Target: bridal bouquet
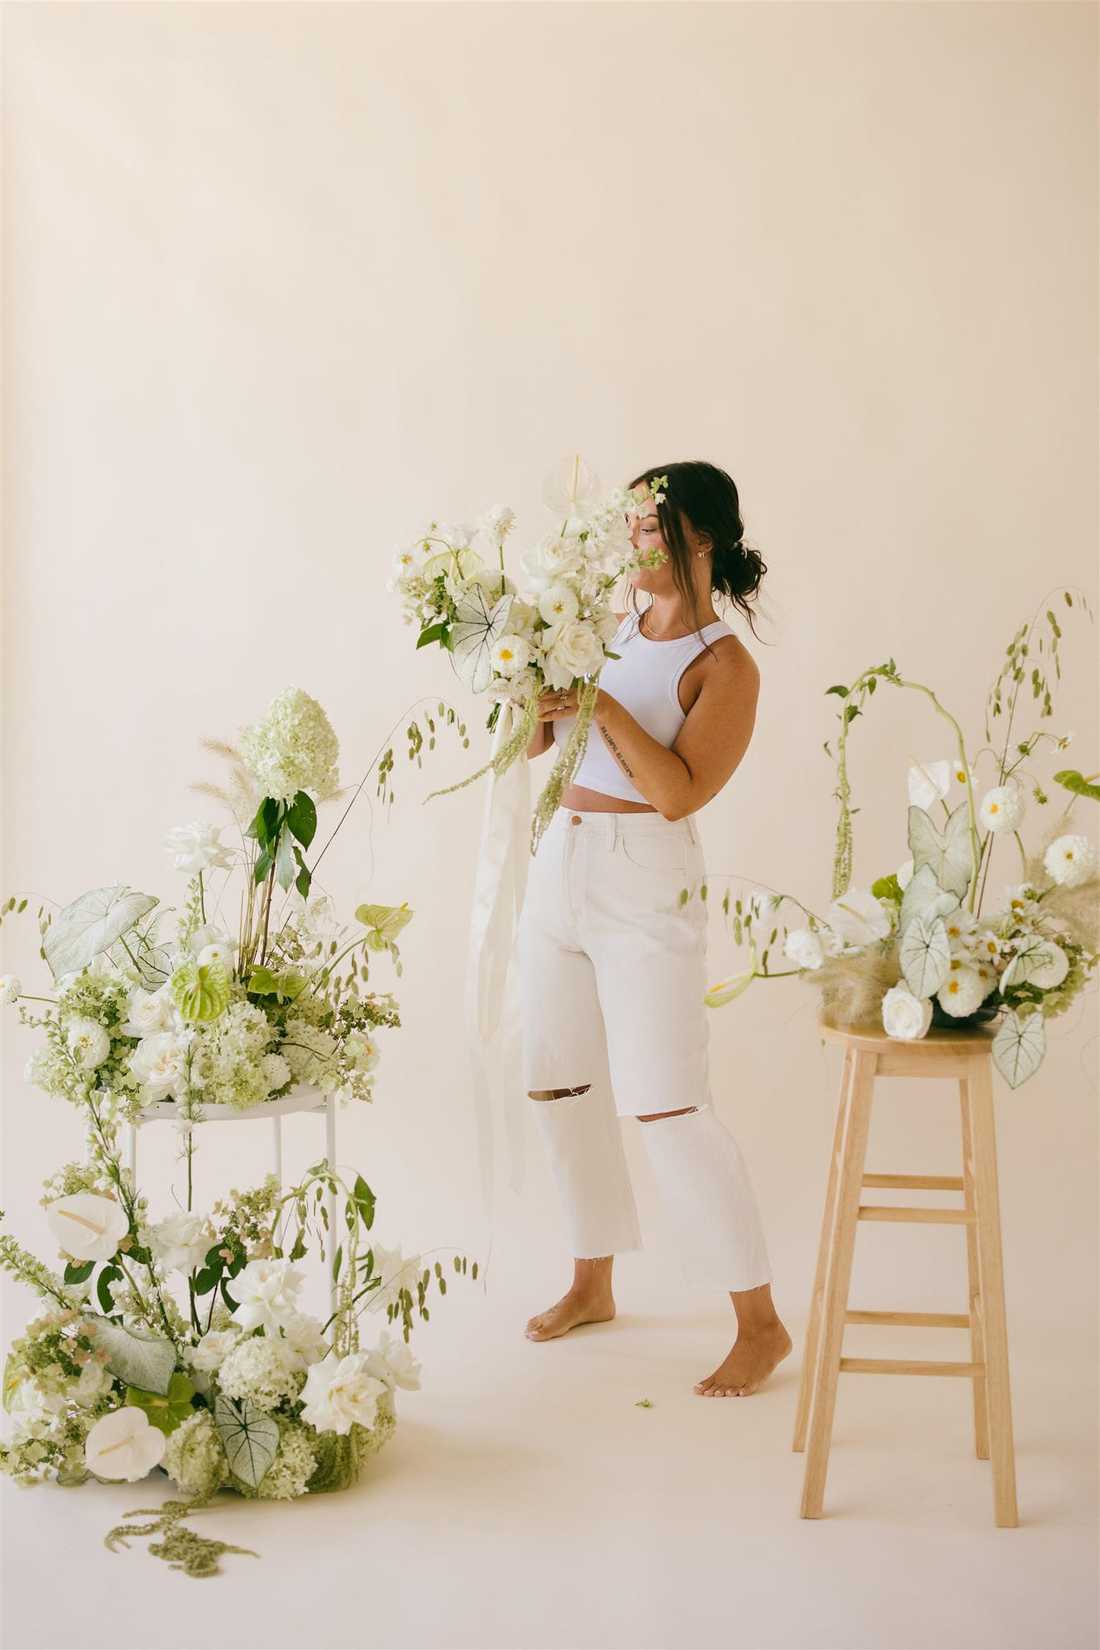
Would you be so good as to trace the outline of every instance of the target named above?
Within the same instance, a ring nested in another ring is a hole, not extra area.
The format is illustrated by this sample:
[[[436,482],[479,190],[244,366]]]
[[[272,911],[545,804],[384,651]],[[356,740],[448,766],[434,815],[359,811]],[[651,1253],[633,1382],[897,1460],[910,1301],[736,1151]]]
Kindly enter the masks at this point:
[[[1061,625],[1049,607],[1015,633],[987,701],[984,745],[970,758],[961,727],[928,686],[903,678],[892,659],[826,691],[842,700],[836,754],[839,804],[832,903],[820,917],[791,895],[760,889],[732,904],[734,938],[750,947],[750,970],[714,987],[706,999],[712,1007],[733,1000],[759,978],[798,974],[822,989],[825,1017],[834,1024],[879,1025],[898,1040],[921,1039],[932,1025],[966,1025],[1002,1018],[991,1047],[994,1061],[1012,1088],[1036,1072],[1045,1054],[1045,1021],[1065,1011],[1085,987],[1100,958],[1100,876],[1090,835],[1073,828],[1068,817],[1079,800],[1100,801],[1100,775],[1060,768],[1046,781],[1030,765],[1045,741],[1060,753],[1072,738],[1038,729],[1013,739],[1020,698],[1028,689],[1040,720],[1054,711],[1046,661],[1060,674]],[[852,812],[847,762],[848,730],[881,683],[924,693],[953,732],[952,755],[910,765],[908,773],[908,858],[892,873],[863,888],[852,887]],[[1018,848],[1020,881],[1007,885],[991,913],[983,917],[982,906],[994,851],[1010,839]],[[1020,834],[1028,804],[1050,805],[1050,785],[1065,802],[1032,854]],[[796,968],[769,971],[768,957],[782,935],[782,953]],[[798,907],[804,920],[791,927],[778,917],[785,900]],[[1066,589],[1061,600],[1072,609],[1076,596]],[[1003,735],[994,742],[994,727],[1003,718]],[[722,908],[730,916],[728,892]]]
[[[345,1180],[326,1159],[286,1191],[271,1177],[202,1211],[192,1206],[196,1126],[214,1115],[258,1117],[295,1092],[336,1101],[372,1099],[379,1029],[401,1024],[393,994],[367,991],[370,953],[389,952],[400,974],[397,937],[412,915],[406,906],[359,905],[351,931],[336,922],[329,898],[311,894],[317,804],[337,795],[337,738],[319,704],[290,688],[231,746],[207,742],[233,764],[230,790],[201,786],[231,806],[241,833],[241,849],[229,850],[212,824],[189,824],[169,831],[166,845],[189,880],[171,937],[158,899],[122,885],[90,890],[57,914],[39,908],[40,953],[52,972],[55,996],[26,993],[13,975],[0,976],[0,1000],[43,1037],[26,1070],[30,1082],[76,1107],[85,1128],[86,1154],[46,1180],[42,1204],[60,1259],[51,1265],[0,1233],[0,1264],[39,1296],[44,1309],[10,1348],[2,1387],[15,1430],[0,1446],[0,1469],[21,1481],[136,1480],[161,1467],[181,1491],[145,1525],[118,1527],[107,1541],[160,1531],[164,1539],[150,1550],[193,1575],[211,1574],[227,1546],[198,1536],[180,1522],[224,1489],[277,1501],[346,1487],[394,1429],[394,1389],[419,1384],[407,1344],[415,1313],[426,1319],[429,1287],[447,1291],[443,1273],[374,1240],[375,1196],[361,1174]],[[121,1157],[121,1127],[166,1111],[175,1118],[186,1163],[187,1207],[156,1210]],[[322,1259],[333,1286],[333,1309],[325,1322],[302,1310],[303,1259]],[[360,1318],[373,1311],[402,1330],[397,1343],[385,1331],[369,1349],[360,1347]],[[243,874],[237,932],[219,920],[229,883]],[[28,906],[12,896],[0,908],[0,919]],[[275,912],[276,886],[288,897]]]
[[[419,625],[417,648],[436,643],[448,651],[456,670],[471,689],[494,700],[486,725],[494,731],[503,705],[512,713],[511,722],[489,762],[458,784],[430,794],[437,795],[462,788],[491,769],[499,776],[526,750],[536,728],[538,697],[548,689],[577,689],[578,712],[565,745],[538,800],[532,824],[532,853],[585,749],[598,691],[597,680],[618,625],[610,605],[611,593],[623,574],[660,556],[661,552],[633,553],[628,518],[643,506],[643,490],[614,489],[602,496],[596,480],[577,457],[564,475],[548,478],[543,499],[560,519],[521,555],[522,591],[504,569],[504,542],[516,525],[511,508],[490,509],[473,527],[432,523],[413,543],[397,552],[389,588],[401,596],[404,622]]]

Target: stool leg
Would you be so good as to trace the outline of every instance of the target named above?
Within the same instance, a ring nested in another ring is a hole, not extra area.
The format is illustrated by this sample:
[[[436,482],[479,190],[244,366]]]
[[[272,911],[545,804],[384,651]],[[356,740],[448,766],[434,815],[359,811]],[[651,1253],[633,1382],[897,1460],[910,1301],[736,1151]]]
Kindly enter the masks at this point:
[[[816,1268],[804,1349],[799,1396],[792,1449],[797,1452],[804,1451],[819,1351],[822,1308],[829,1257],[835,1225],[836,1190],[839,1177],[839,1168],[854,1065],[854,1051],[845,1049],[833,1142],[822,1219]]]
[[[855,1053],[836,1203],[836,1220],[829,1262],[823,1313],[822,1345],[818,1363],[802,1497],[801,1517],[821,1517],[839,1374],[843,1338],[874,1089],[876,1055],[860,1050]]]
[[[1014,1528],[1018,1523],[1006,1321],[991,1066],[988,1055],[972,1061],[972,1076],[963,1080],[968,1085],[975,1184],[981,1312],[985,1352],[987,1397],[996,1525]]]
[[[984,1364],[985,1358],[979,1261],[978,1231],[974,1223],[966,1226],[966,1237],[971,1356],[972,1362]],[[971,1214],[976,1213],[973,1149],[972,1109],[968,1082],[961,1079],[959,1085],[961,1108],[964,1208]],[[983,1460],[989,1459],[989,1440],[986,1378],[984,1373],[974,1377],[972,1384],[975,1446],[976,1457]]]

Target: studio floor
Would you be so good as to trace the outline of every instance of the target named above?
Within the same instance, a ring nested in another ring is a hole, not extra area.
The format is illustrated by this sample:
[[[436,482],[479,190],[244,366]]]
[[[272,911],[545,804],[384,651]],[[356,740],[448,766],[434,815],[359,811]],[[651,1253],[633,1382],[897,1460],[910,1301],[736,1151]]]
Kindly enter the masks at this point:
[[[1090,1346],[1038,1322],[1011,1326],[1021,1527],[993,1527],[989,1465],[973,1459],[966,1382],[852,1377],[841,1385],[824,1520],[805,1523],[797,1515],[803,1459],[790,1451],[803,1322],[791,1315],[797,1350],[764,1390],[747,1400],[700,1400],[690,1383],[714,1364],[730,1327],[719,1309],[686,1298],[675,1277],[641,1255],[620,1261],[618,1320],[539,1346],[521,1336],[524,1317],[559,1293],[550,1261],[494,1260],[487,1290],[456,1285],[420,1334],[424,1389],[400,1396],[400,1429],[356,1490],[287,1507],[228,1500],[203,1516],[203,1527],[262,1556],[226,1558],[224,1575],[200,1584],[169,1570],[141,1549],[108,1554],[101,1537],[128,1510],[163,1498],[165,1483],[78,1491],[3,1487],[4,1650],[205,1650],[316,1647],[398,1650],[923,1650],[1091,1650],[1097,1641],[1094,1366]],[[915,1349],[903,1330],[893,1343],[901,1355]]]

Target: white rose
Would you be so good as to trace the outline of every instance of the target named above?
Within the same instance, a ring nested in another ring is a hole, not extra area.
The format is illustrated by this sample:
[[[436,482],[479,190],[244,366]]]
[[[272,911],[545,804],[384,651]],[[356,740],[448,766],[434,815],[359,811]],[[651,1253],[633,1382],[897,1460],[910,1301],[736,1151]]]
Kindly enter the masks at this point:
[[[819,936],[808,928],[790,930],[784,939],[783,950],[786,957],[796,963],[799,968],[816,970],[822,966],[823,958],[823,950]]]
[[[235,1329],[209,1330],[193,1348],[190,1355],[190,1360],[192,1367],[202,1373],[214,1374],[239,1340],[239,1332]]]
[[[46,1208],[47,1222],[62,1251],[77,1262],[106,1261],[116,1254],[119,1244],[129,1231],[128,1217],[120,1204],[112,1198],[88,1192],[81,1192],[53,1200]]]
[[[987,984],[979,969],[963,965],[954,966],[937,994],[938,1001],[945,1011],[956,1017],[967,1016],[979,1007],[987,993]]]
[[[602,641],[588,622],[574,619],[567,622],[559,628],[548,650],[548,656],[553,668],[551,673],[558,678],[556,685],[567,686],[576,677],[593,675],[602,669],[605,657]]]
[[[353,1353],[341,1358],[330,1352],[324,1359],[310,1367],[301,1395],[303,1405],[300,1418],[320,1432],[348,1433],[353,1423],[370,1429],[375,1420],[378,1401],[387,1391],[386,1384],[369,1373],[367,1353]]]
[[[185,1057],[189,1040],[186,1035],[165,1031],[145,1037],[132,1052],[129,1058],[130,1069],[146,1090],[150,1099],[160,1099],[181,1093],[186,1084]]]
[[[104,1416],[91,1428],[85,1441],[85,1462],[90,1472],[103,1479],[135,1481],[146,1476],[162,1459],[167,1442],[165,1433],[151,1425],[145,1410],[135,1405],[124,1405]]]
[[[216,1236],[206,1218],[193,1213],[182,1211],[162,1220],[150,1228],[148,1233],[149,1247],[166,1270],[189,1273],[202,1263]]]
[[[174,855],[174,868],[194,874],[207,869],[230,869],[234,862],[232,852],[220,842],[220,827],[204,821],[194,821],[188,824],[174,827],[165,834],[164,847]]]
[[[884,995],[882,1003],[882,1017],[884,1028],[890,1037],[901,1040],[915,1040],[924,1037],[930,1025],[933,1011],[931,1001],[918,998],[905,985],[896,985]]]
[[[232,1292],[238,1303],[232,1314],[234,1320],[246,1330],[262,1327],[267,1331],[274,1332],[297,1311],[297,1297],[305,1280],[301,1271],[286,1260],[271,1258],[251,1260],[233,1280]]]
[[[22,988],[20,979],[13,974],[2,974],[0,978],[0,1006],[6,1006],[12,1003],[21,995]]]
[[[525,638],[513,632],[507,632],[499,638],[492,650],[493,669],[500,675],[509,678],[526,669],[531,657],[531,646]]]
[[[1025,797],[1019,787],[1015,783],[992,788],[984,796],[979,807],[979,818],[982,825],[988,830],[994,833],[1014,831],[1018,826],[1024,813]]]
[[[890,917],[883,904],[870,890],[848,890],[830,905],[827,915],[830,926],[848,944],[860,946],[887,937],[891,930]]]
[[[178,1029],[183,1023],[166,985],[152,992],[136,987],[129,1000],[129,1018],[121,1028],[126,1035],[141,1038],[160,1032]]]
[[[539,595],[537,603],[539,614],[555,636],[562,626],[574,620],[579,610],[578,601],[574,592],[566,585],[559,583],[553,583]]]
[[[305,1313],[295,1312],[285,1319],[282,1325],[283,1338],[293,1367],[297,1369],[316,1363],[325,1357],[330,1349],[319,1320]]]
[[[108,1032],[97,1021],[81,1016],[75,1016],[68,1020],[66,1027],[66,1042],[79,1066],[84,1070],[94,1070],[106,1060],[110,1054],[111,1042]]]
[[[910,803],[927,811],[935,802],[946,797],[950,784],[953,764],[945,759],[924,764],[910,766],[908,773],[908,793]]]
[[[1044,866],[1053,881],[1061,886],[1072,887],[1080,885],[1091,876],[1096,867],[1096,852],[1090,840],[1085,835],[1069,834],[1059,837],[1049,845],[1044,856]]]

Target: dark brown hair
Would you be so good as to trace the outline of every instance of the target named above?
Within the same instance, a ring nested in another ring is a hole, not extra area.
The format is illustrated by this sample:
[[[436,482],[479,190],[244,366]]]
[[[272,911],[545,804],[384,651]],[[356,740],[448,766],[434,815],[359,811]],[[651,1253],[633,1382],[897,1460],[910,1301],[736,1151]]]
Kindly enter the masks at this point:
[[[746,616],[755,637],[751,603],[768,568],[757,550],[744,544],[744,532],[737,486],[727,472],[705,461],[688,461],[649,467],[628,484],[632,488],[643,484],[651,488],[655,477],[667,477],[667,484],[656,488],[665,495],[655,509],[669,554],[673,579],[683,601],[684,612],[695,620],[695,590],[691,575],[691,549],[683,533],[682,517],[687,519],[697,534],[711,541],[711,592],[727,597]],[[629,599],[635,615],[640,618],[636,602],[637,590],[632,588]]]

